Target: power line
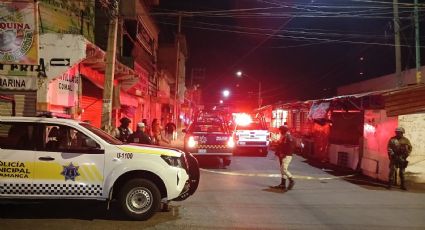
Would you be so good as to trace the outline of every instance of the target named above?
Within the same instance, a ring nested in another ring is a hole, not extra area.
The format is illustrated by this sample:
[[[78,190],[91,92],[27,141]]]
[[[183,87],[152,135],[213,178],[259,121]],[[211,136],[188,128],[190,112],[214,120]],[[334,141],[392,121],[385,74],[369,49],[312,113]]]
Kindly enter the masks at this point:
[[[339,39],[321,38],[315,37],[295,36],[285,35],[266,33],[252,32],[240,31],[224,29],[216,28],[212,28],[196,26],[189,26],[183,25],[183,27],[188,28],[192,28],[197,29],[214,31],[219,32],[225,32],[239,34],[253,35],[260,36],[271,36],[275,38],[276,39],[290,39],[298,41],[301,40],[324,41],[322,42],[344,43],[351,44],[376,45],[383,46],[396,46],[392,43],[387,43],[371,42],[361,41],[343,40]],[[158,23],[163,24],[172,25],[176,25],[175,23],[161,22],[161,21]],[[403,47],[409,46],[407,45],[400,45]],[[425,46],[421,46],[421,48],[424,48]]]

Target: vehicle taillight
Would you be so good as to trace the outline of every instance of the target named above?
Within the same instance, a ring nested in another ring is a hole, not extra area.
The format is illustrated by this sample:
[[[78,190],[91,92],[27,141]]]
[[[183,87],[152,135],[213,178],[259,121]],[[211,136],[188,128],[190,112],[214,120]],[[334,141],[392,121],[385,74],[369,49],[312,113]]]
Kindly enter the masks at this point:
[[[187,145],[189,148],[193,148],[196,147],[196,143],[197,144],[193,136],[190,136],[187,141]]]
[[[230,148],[234,148],[235,147],[235,143],[233,138],[231,137],[230,137],[227,143],[228,147]]]

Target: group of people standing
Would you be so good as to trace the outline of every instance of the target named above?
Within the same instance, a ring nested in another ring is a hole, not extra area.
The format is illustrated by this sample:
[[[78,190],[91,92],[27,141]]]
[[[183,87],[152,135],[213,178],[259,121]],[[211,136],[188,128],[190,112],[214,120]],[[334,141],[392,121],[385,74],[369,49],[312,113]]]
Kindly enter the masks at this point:
[[[400,188],[403,190],[407,190],[405,179],[405,170],[408,165],[407,159],[412,151],[412,146],[408,138],[404,137],[405,130],[401,127],[397,127],[395,130],[395,136],[391,137],[388,144],[389,169],[389,178],[387,186],[387,189],[391,189],[392,186],[396,185],[397,171],[398,170],[400,181]],[[295,183],[293,177],[288,168],[292,160],[292,156],[295,151],[295,145],[294,140],[290,132],[288,127],[285,125],[278,128],[281,136],[275,153],[279,160],[282,178],[281,179],[281,184],[272,187],[286,191],[292,189]],[[290,180],[288,186],[286,184],[286,180]]]
[[[176,132],[176,125],[170,121],[165,125],[165,129],[162,127],[158,119],[154,119],[149,127],[147,119],[143,119],[141,122],[137,123],[137,128],[134,133],[129,126],[131,122],[130,118],[124,117],[120,119],[120,126],[113,130],[112,135],[125,143],[133,143],[155,145],[165,145],[170,144],[171,140],[173,140]]]

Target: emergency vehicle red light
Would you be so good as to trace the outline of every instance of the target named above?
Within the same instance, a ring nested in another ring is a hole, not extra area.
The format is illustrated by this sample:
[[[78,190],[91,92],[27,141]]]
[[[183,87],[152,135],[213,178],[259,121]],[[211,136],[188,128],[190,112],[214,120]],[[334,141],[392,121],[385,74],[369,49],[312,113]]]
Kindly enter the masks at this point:
[[[243,113],[241,114],[236,114],[235,121],[236,124],[242,126],[246,126],[250,124],[251,122],[252,124],[252,119],[250,115]]]

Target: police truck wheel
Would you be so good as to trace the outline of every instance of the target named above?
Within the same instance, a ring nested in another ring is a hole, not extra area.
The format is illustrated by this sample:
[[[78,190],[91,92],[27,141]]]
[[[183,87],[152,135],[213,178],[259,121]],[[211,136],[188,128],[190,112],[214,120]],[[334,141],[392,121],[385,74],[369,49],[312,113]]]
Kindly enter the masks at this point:
[[[134,179],[127,182],[124,186],[120,193],[119,198],[119,202],[123,211],[124,211],[125,215],[132,219],[137,220],[146,220],[153,216],[160,208],[160,203],[161,197],[160,192],[156,185],[150,181],[145,179]]]

